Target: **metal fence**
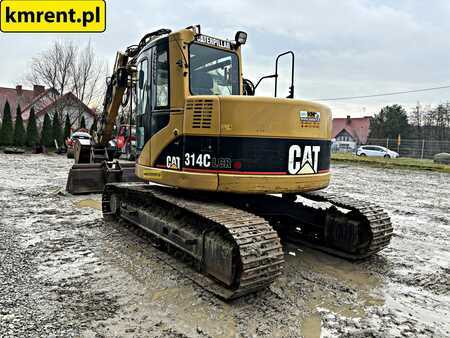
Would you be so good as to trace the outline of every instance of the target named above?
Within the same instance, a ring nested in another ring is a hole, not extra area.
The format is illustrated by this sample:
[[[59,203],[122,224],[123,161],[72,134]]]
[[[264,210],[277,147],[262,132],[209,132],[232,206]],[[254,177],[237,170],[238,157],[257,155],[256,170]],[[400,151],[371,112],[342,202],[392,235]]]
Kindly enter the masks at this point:
[[[399,145],[396,139],[388,139],[368,139],[366,144],[371,145],[377,145],[386,147],[399,153],[401,157],[407,157],[423,159],[425,158],[432,159],[435,154],[445,152],[450,154],[450,140],[446,141],[427,140],[411,139],[401,139]]]

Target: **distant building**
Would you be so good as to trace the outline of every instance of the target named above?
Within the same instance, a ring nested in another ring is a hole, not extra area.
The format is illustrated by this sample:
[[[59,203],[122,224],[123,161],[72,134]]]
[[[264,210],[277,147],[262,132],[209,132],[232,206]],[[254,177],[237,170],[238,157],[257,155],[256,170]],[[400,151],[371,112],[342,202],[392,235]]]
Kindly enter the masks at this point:
[[[13,119],[15,119],[17,105],[20,105],[21,109],[29,105],[31,102],[39,100],[41,97],[49,95],[56,95],[58,94],[56,90],[46,89],[42,86],[38,85],[34,85],[32,90],[23,89],[21,85],[18,85],[14,88],[0,87],[0,117],[3,118],[4,105],[8,100],[10,106]]]
[[[15,120],[17,105],[20,105],[22,117],[25,123],[28,121],[31,108],[34,107],[38,128],[42,126],[45,114],[47,113],[52,117],[56,111],[61,114],[64,120],[65,114],[69,114],[73,129],[77,129],[80,124],[80,121],[83,115],[88,129],[94,121],[95,111],[87,106],[71,92],[61,95],[53,88],[44,89],[44,86],[34,85],[32,90],[23,89],[20,84],[15,88],[10,88],[0,87],[0,118],[3,118],[3,112],[6,101],[10,103],[12,118]],[[63,119],[62,124],[65,123]]]
[[[350,150],[355,149],[358,145],[362,144],[366,144],[370,130],[370,117],[366,117],[352,118],[349,115],[345,118],[334,118],[332,124],[333,125],[332,132],[332,137],[334,141],[334,147],[340,150]]]

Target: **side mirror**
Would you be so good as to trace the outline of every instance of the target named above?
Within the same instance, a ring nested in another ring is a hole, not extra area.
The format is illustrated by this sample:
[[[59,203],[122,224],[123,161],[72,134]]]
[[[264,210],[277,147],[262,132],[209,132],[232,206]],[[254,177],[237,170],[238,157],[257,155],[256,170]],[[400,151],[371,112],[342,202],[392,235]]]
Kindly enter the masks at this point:
[[[143,89],[144,85],[144,72],[145,71],[141,70],[139,72],[139,79],[138,83],[139,89]]]

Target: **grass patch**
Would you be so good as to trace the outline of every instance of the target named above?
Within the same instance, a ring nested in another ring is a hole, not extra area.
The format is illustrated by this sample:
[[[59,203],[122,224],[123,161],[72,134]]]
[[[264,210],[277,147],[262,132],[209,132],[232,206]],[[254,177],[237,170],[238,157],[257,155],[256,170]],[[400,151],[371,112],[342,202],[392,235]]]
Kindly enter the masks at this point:
[[[421,160],[412,158],[396,158],[394,159],[378,157],[369,157],[357,156],[350,153],[333,153],[331,157],[333,162],[351,162],[353,163],[369,165],[386,168],[400,168],[409,169],[424,170],[442,172],[446,173],[450,173],[450,165],[440,164],[434,163],[433,160],[425,159]]]

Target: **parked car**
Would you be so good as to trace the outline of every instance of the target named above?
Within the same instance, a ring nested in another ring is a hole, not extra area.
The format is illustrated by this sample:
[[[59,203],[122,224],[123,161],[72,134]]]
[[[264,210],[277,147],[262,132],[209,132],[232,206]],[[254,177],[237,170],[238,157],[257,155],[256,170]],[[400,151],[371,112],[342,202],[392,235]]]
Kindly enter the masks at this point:
[[[400,157],[398,153],[387,148],[381,146],[371,145],[363,145],[365,146],[360,146],[357,150],[356,155],[360,156],[377,157],[391,158],[395,158]]]
[[[92,140],[92,138],[90,134],[86,132],[82,132],[78,131],[80,132],[74,132],[69,139],[68,137],[66,141],[67,151],[67,158],[73,158],[74,156],[74,144],[76,139],[81,139]]]
[[[435,163],[444,164],[450,165],[450,153],[437,153],[439,154],[435,154],[433,158]]]

